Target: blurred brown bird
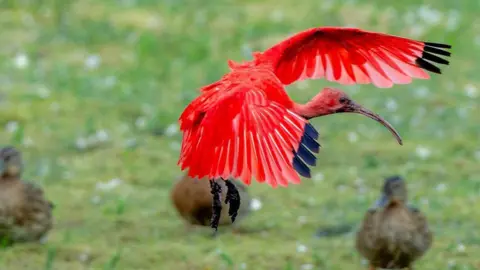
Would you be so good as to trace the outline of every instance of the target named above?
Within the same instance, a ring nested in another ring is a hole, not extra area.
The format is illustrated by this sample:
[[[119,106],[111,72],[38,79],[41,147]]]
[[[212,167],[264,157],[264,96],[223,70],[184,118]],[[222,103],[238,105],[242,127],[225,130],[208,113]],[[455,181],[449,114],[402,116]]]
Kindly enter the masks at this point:
[[[429,228],[426,218],[418,209],[407,206],[407,191],[405,182],[400,176],[393,176],[385,179],[381,199],[377,201],[376,207],[370,210],[366,213],[362,224],[356,236],[356,247],[359,253],[369,260],[369,269],[372,270],[379,268],[391,269],[406,268],[412,270],[414,261],[420,258],[431,246],[433,239],[433,235]]]
[[[212,210],[213,198],[212,198],[210,182],[208,179],[199,179],[190,177],[184,174],[174,185],[171,191],[171,199],[175,208],[182,218],[187,222],[187,226],[210,226],[212,218]],[[221,188],[221,202],[222,206],[219,223],[220,226],[227,226],[232,225],[233,232],[238,232],[238,223],[242,220],[250,213],[250,203],[251,199],[248,193],[245,185],[238,181],[231,179],[227,180],[217,179],[215,182],[219,184]],[[229,208],[225,202],[227,194],[227,181],[235,185],[239,193],[241,201],[239,210],[234,224],[229,216]]]
[[[13,147],[8,146],[0,149],[0,240],[5,245],[13,244],[15,242],[21,242],[38,241],[43,240],[47,233],[52,227],[52,213],[53,204],[44,198],[43,192],[41,188],[32,183],[24,181],[20,178],[23,168],[21,153]]]

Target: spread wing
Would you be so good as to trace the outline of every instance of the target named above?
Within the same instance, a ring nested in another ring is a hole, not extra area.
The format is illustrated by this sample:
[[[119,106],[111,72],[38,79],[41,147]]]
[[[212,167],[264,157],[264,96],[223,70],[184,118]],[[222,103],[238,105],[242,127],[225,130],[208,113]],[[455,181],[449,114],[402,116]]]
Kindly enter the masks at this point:
[[[438,56],[451,56],[451,53],[445,49],[450,49],[451,45],[418,41],[386,34],[365,31],[353,28],[322,27],[324,28],[313,28],[299,33],[277,44],[264,52],[261,59],[273,65],[274,72],[283,83],[287,85],[299,80],[324,78],[330,81],[345,84],[367,84],[372,83],[379,88],[388,88],[396,84],[409,84],[413,78],[428,79],[429,75],[425,70],[435,73],[441,73],[440,68],[435,64],[443,64],[448,65],[450,62]]]
[[[181,128],[184,133],[179,163],[182,169],[189,168],[188,175],[192,177],[215,179],[221,177],[225,179],[231,177],[240,179],[249,186],[252,176],[259,182],[266,182],[274,188],[278,185],[286,186],[290,183],[300,183],[299,174],[305,177],[310,177],[310,170],[307,165],[315,165],[316,159],[312,152],[319,152],[318,133],[306,120],[285,107],[282,103],[268,98],[266,92],[262,89],[256,89],[251,86],[238,85],[226,92],[214,91],[208,92],[204,95],[222,94],[221,98],[209,97],[209,102],[200,102],[207,100],[201,95],[198,100],[193,102],[195,109],[187,107],[185,111],[190,113],[181,116]]]

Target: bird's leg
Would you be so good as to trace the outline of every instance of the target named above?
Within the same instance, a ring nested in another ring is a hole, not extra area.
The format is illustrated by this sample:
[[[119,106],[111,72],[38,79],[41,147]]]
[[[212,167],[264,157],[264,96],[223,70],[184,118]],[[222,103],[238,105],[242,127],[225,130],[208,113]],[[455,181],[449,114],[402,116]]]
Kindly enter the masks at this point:
[[[212,210],[211,226],[214,230],[213,236],[214,235],[215,236],[217,232],[221,213],[222,208],[221,197],[221,192],[222,190],[220,185],[213,179],[211,179],[210,182],[211,189],[211,193],[213,197]]]
[[[229,206],[229,216],[231,217],[232,223],[234,222],[237,216],[241,201],[240,200],[240,195],[237,188],[236,187],[229,179],[225,180],[225,183],[228,189],[227,194],[225,199],[225,203],[230,205]]]

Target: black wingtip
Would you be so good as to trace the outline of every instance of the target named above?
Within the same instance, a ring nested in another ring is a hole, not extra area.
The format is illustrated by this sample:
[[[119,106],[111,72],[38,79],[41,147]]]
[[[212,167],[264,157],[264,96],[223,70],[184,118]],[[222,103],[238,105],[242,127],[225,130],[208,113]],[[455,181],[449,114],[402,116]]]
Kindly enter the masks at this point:
[[[432,64],[421,58],[417,58],[416,61],[415,61],[418,66],[421,67],[421,68],[434,73],[441,74],[441,69]]]
[[[450,63],[449,61],[438,56],[450,57],[452,53],[444,49],[451,49],[452,47],[451,45],[439,43],[429,42],[423,42],[424,46],[421,57],[417,58],[415,61],[417,65],[421,68],[434,73],[442,74],[440,68],[435,64],[449,65]]]
[[[316,140],[318,139],[319,135],[318,131],[310,124],[312,123],[306,123],[304,133]]]
[[[309,167],[301,160],[295,155],[292,162],[292,165],[297,172],[302,176],[306,178],[311,178],[311,172]]]
[[[437,48],[433,47],[425,46],[424,47],[423,51],[426,52],[434,53],[435,54],[449,57],[450,55],[451,57],[451,52]]]
[[[440,64],[448,65],[449,63],[449,61],[435,55],[431,53],[424,51],[422,54],[422,58],[426,60],[427,60]]]
[[[315,155],[308,150],[304,145],[300,143],[298,150],[295,152],[294,153],[295,155],[300,157],[305,163],[311,166],[316,166],[316,159]]]
[[[453,47],[451,45],[447,44],[431,42],[422,42],[427,46],[439,48],[443,48],[450,49]]]
[[[316,156],[312,153],[318,153],[320,149],[320,144],[316,140],[319,136],[318,132],[309,122],[305,126],[303,135],[299,145],[297,151],[293,151],[294,157],[292,161],[292,165],[297,172],[302,176],[307,178],[311,178],[311,173],[310,169],[307,164],[311,166],[316,166]]]

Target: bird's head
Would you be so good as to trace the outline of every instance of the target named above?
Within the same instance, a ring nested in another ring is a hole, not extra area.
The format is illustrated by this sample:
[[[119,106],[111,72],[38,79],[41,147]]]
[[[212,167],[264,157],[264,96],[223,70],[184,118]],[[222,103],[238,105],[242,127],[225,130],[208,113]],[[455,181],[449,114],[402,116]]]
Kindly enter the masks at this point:
[[[390,203],[395,201],[398,202],[405,203],[407,199],[407,191],[405,182],[403,178],[397,175],[385,178],[384,183],[382,190],[382,194],[381,198],[377,201],[376,206],[379,207],[384,207]]]
[[[7,146],[0,149],[0,177],[4,178],[9,177],[16,177],[20,175],[22,171],[23,167],[21,153],[15,148],[11,146]]]
[[[309,111],[306,115],[312,118],[318,116],[339,113],[357,113],[368,117],[384,125],[393,135],[397,140],[400,145],[402,145],[402,138],[392,125],[380,116],[377,114],[365,108],[361,105],[355,102],[345,93],[339,89],[331,88],[325,88],[309,102],[306,105]]]

